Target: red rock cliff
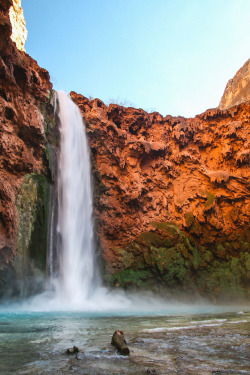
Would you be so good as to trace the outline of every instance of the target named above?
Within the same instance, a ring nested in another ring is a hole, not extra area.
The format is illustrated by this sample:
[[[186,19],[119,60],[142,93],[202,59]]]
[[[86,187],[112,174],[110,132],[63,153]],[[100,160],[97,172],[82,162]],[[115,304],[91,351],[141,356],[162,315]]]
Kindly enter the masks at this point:
[[[149,114],[140,109],[126,108],[113,104],[107,107],[100,99],[90,100],[72,91],[71,96],[79,106],[86,121],[91,151],[95,184],[95,211],[96,225],[107,270],[106,276],[111,284],[125,286],[152,286],[155,282],[170,288],[197,288],[199,293],[217,296],[228,289],[240,295],[249,283],[250,270],[249,237],[249,161],[250,149],[249,136],[250,102],[245,102],[226,110],[212,109],[192,119],[164,117],[157,113]],[[3,0],[0,5],[0,97],[1,123],[0,136],[1,140],[0,159],[0,285],[2,281],[2,272],[13,259],[19,259],[14,268],[15,278],[23,281],[24,275],[18,275],[20,268],[25,275],[27,269],[25,256],[20,260],[20,255],[29,254],[30,258],[40,259],[41,264],[45,264],[47,207],[49,170],[46,149],[49,139],[53,144],[53,116],[48,94],[52,88],[47,71],[39,67],[31,57],[19,50],[11,39],[11,27],[9,17],[10,0]],[[45,130],[50,122],[49,131]]]
[[[158,113],[147,113],[140,109],[126,108],[113,104],[106,106],[98,99],[90,100],[72,91],[71,96],[80,108],[86,121],[95,177],[95,199],[97,228],[106,262],[111,273],[119,273],[118,284],[126,284],[125,275],[130,276],[132,271],[141,272],[142,278],[146,280],[148,270],[153,277],[163,276],[169,272],[167,263],[180,252],[184,259],[199,257],[199,268],[206,253],[213,260],[236,256],[242,250],[249,251],[249,238],[246,234],[249,225],[250,203],[249,197],[250,115],[250,102],[233,107],[229,110],[212,109],[194,118],[173,117],[169,116],[163,117]],[[184,242],[189,239],[191,246]],[[207,267],[204,260],[202,267]]]
[[[52,87],[48,72],[38,66],[37,62],[24,52],[18,50],[15,43],[10,38],[12,31],[9,16],[9,9],[12,4],[11,0],[2,0],[0,6],[0,107],[1,115],[0,140],[1,144],[0,155],[0,270],[7,265],[16,253],[18,247],[23,246],[19,243],[23,238],[18,238],[20,226],[24,225],[25,217],[29,217],[29,213],[32,209],[32,202],[24,202],[20,194],[21,188],[25,186],[26,195],[29,183],[33,186],[28,176],[41,175],[48,175],[48,165],[45,155],[46,140],[45,135],[45,119],[41,112],[48,104],[49,93]],[[26,212],[22,209],[25,203],[28,207]],[[18,209],[17,205],[23,213],[24,219]],[[33,195],[33,204],[37,204]],[[33,226],[33,222],[26,224]]]

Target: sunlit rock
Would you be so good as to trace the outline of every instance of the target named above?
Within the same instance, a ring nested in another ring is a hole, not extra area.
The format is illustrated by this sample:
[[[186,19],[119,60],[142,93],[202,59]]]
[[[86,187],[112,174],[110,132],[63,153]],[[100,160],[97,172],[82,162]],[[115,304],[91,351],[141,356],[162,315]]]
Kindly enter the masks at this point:
[[[12,32],[11,39],[15,42],[18,49],[22,51],[26,51],[25,50],[24,46],[27,38],[27,34],[26,23],[21,5],[21,0],[13,0],[13,6],[11,6],[9,11],[10,19],[12,27]]]
[[[221,100],[219,106],[220,109],[227,109],[233,106],[244,102],[250,100],[250,59],[248,59],[245,64],[241,67],[234,77],[228,81],[228,82]]]

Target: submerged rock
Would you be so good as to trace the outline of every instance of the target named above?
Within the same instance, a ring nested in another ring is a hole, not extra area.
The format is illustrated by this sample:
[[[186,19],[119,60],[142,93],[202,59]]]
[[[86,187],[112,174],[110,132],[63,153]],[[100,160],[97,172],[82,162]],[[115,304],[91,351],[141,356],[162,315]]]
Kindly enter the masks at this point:
[[[156,369],[149,369],[149,367],[146,371],[147,374],[156,375],[157,375],[157,373]]]
[[[68,348],[66,352],[68,354],[72,354],[79,353],[79,348],[77,346],[73,346],[73,348]]]

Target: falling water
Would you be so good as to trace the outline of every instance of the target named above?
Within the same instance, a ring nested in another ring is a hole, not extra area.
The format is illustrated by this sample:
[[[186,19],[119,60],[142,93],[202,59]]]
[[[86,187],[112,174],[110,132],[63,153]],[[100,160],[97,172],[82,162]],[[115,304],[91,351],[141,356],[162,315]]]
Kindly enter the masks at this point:
[[[59,199],[58,226],[58,230],[60,237],[60,274],[59,291],[60,297],[70,304],[77,304],[89,298],[94,284],[94,273],[95,269],[94,264],[93,227],[92,211],[93,209],[89,153],[85,127],[81,114],[78,108],[66,93],[62,91],[57,93],[59,108],[60,129],[61,143],[59,161],[58,185]]]

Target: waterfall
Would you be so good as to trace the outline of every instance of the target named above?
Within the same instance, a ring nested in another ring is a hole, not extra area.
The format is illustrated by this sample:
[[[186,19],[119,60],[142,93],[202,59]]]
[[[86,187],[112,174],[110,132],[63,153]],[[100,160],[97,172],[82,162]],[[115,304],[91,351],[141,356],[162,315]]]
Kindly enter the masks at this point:
[[[57,288],[57,292],[63,300],[71,305],[79,304],[90,297],[96,283],[95,278],[95,260],[93,234],[93,219],[92,217],[93,205],[90,164],[90,159],[86,135],[85,126],[79,109],[65,92],[61,91],[57,93],[59,109],[58,113],[60,122],[60,152],[58,166],[58,192],[59,196],[58,213],[58,222],[57,231],[60,237],[59,262],[59,270],[60,276]]]
[[[89,150],[85,127],[80,110],[65,92],[61,91],[57,93],[57,110],[60,126],[60,147],[56,171],[57,177],[57,184],[54,188],[54,195],[57,199],[56,203],[51,198],[50,219],[50,234],[48,240],[48,265],[47,269],[51,279],[50,286],[48,292],[33,299],[32,306],[41,309],[55,310],[106,311],[128,307],[132,304],[123,291],[110,291],[102,285],[95,254],[93,223],[93,198]]]

